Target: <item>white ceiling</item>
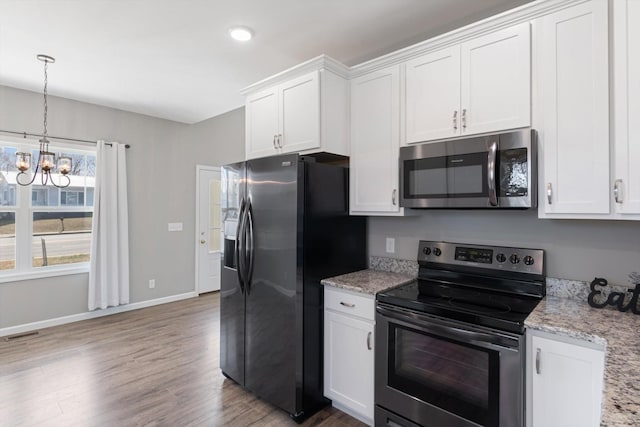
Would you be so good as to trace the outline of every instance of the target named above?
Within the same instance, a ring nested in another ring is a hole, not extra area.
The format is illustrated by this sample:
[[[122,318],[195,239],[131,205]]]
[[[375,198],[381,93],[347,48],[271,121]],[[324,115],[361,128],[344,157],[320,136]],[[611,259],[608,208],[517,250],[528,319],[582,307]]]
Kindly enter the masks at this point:
[[[43,64],[35,59],[40,52],[55,57],[57,62],[49,66],[49,90],[50,94],[192,124],[244,105],[239,89],[323,53],[351,66],[474,21],[523,4],[531,0],[0,0],[0,84],[40,92],[43,84]],[[229,39],[227,29],[234,25],[247,25],[255,31],[253,41],[242,44]]]

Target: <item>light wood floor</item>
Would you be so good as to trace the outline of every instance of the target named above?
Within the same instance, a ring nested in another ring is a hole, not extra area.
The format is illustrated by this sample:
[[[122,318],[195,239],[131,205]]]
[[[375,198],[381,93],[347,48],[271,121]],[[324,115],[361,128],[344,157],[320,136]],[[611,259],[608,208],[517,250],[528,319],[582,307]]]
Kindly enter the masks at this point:
[[[219,295],[214,293],[197,298],[41,330],[39,335],[10,341],[0,340],[0,426],[272,426],[297,426],[284,412],[257,399],[230,380],[223,377],[219,369]],[[328,406],[305,422],[303,426],[364,426],[360,422]]]

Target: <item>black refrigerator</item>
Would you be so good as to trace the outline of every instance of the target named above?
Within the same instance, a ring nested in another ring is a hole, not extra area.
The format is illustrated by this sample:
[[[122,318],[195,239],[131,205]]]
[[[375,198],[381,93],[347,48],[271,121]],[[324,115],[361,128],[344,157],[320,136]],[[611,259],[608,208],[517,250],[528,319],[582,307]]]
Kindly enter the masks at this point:
[[[224,241],[220,298],[220,365],[222,373],[262,399],[284,410],[299,422],[329,402],[323,396],[323,291],[320,279],[367,268],[366,245],[366,218],[350,217],[348,211],[348,168],[317,162],[313,159],[291,154],[251,160],[225,166],[222,170],[222,218]]]

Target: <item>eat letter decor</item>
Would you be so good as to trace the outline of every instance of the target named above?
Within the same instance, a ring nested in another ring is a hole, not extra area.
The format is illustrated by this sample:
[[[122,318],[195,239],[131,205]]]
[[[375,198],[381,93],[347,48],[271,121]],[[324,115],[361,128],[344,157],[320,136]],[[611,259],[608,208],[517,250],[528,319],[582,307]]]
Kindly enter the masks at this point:
[[[638,300],[640,296],[640,283],[636,284],[635,289],[628,289],[628,292],[631,293],[631,298],[625,306],[624,301],[627,294],[622,292],[610,292],[605,302],[596,302],[596,296],[601,295],[603,290],[600,290],[608,285],[607,279],[599,278],[594,278],[590,285],[591,292],[588,296],[588,301],[589,305],[595,308],[602,308],[608,305],[616,307],[619,311],[624,312],[628,311],[629,309],[635,314],[640,314],[640,310],[638,307]],[[601,287],[600,289],[596,289],[597,286]],[[603,298],[599,298],[601,301]]]

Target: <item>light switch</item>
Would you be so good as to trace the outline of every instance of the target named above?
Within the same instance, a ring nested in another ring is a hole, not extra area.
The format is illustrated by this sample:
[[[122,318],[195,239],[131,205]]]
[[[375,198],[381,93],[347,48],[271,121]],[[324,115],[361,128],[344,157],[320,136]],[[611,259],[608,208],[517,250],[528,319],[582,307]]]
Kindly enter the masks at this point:
[[[179,222],[177,223],[168,223],[168,231],[173,232],[178,231],[182,231],[183,229],[183,223]]]
[[[386,238],[386,252],[389,253],[394,253],[395,251],[395,238],[388,238],[390,237]]]

